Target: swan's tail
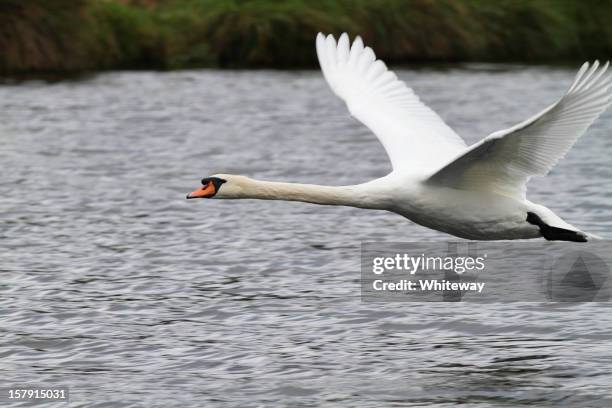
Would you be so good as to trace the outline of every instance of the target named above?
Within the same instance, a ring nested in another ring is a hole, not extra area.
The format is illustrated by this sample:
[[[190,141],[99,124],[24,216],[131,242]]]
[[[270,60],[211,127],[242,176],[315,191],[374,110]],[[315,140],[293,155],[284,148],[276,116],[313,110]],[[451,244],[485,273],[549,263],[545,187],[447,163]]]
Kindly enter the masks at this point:
[[[588,242],[588,234],[581,231],[559,219],[563,226],[564,227],[553,226],[544,221],[539,215],[533,212],[528,212],[526,221],[531,224],[539,227],[540,233],[546,240],[553,241],[561,241],[584,242]]]
[[[589,241],[594,240],[603,240],[604,238],[598,235],[590,233],[585,233],[586,236]]]

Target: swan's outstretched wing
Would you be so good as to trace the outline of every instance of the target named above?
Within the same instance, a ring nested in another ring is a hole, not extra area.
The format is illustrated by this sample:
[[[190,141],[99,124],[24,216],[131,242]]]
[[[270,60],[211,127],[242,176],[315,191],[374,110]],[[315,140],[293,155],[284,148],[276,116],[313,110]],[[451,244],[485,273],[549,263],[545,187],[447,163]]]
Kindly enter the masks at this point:
[[[466,148],[464,141],[432,110],[422,103],[414,92],[378,59],[370,47],[365,47],[360,37],[356,38],[351,47],[347,33],[341,34],[337,44],[333,36],[319,33],[316,40],[317,55],[325,78],[335,94],[345,101],[351,114],[375,133],[383,145],[390,159],[394,170],[405,173],[416,173],[431,172],[446,163]]]
[[[597,61],[590,66],[587,62],[579,70],[572,85],[561,99],[537,115],[511,128],[493,133],[469,148],[461,155],[434,174],[427,182],[458,189],[493,191],[508,196],[524,198],[528,179],[534,175],[545,175],[567,152],[592,123],[610,104],[612,96],[608,89],[612,82],[612,77],[607,71],[609,63],[600,68]]]

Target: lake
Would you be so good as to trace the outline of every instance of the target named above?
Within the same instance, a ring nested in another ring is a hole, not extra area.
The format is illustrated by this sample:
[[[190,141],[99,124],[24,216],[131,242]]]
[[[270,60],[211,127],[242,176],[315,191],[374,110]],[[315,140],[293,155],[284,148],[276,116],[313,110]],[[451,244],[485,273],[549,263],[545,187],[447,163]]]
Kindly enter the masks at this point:
[[[609,303],[564,304],[522,303],[477,304],[360,302],[360,245],[362,241],[448,241],[456,238],[423,228],[391,213],[270,201],[184,200],[203,177],[222,172],[244,174],[254,178],[336,185],[357,183],[385,175],[391,169],[383,149],[369,130],[351,118],[342,102],[332,94],[318,71],[200,71],[168,72],[111,72],[69,80],[4,82],[0,87],[0,210],[1,216],[0,353],[1,387],[17,384],[67,385],[70,389],[71,407],[286,406],[473,406],[612,406],[612,317]],[[398,74],[470,144],[494,131],[513,125],[537,113],[563,94],[578,68],[475,64],[398,70]],[[528,199],[544,204],[579,229],[612,237],[612,111],[606,112],[549,175],[529,183]]]

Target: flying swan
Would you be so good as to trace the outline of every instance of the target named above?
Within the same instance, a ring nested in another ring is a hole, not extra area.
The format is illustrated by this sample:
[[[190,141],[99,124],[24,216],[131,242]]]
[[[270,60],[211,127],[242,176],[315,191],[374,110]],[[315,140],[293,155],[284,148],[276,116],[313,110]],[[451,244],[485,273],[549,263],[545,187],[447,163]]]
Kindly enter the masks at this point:
[[[342,33],[337,43],[333,36],[319,33],[316,39],[316,50],[324,77],[335,94],[345,102],[351,115],[368,127],[378,137],[390,159],[393,171],[384,177],[361,184],[346,186],[326,186],[254,180],[245,176],[221,174],[203,178],[202,187],[187,195],[188,199],[197,198],[258,199],[296,201],[327,205],[339,205],[395,212],[422,226],[471,240],[497,240],[543,238],[550,240],[585,242],[595,236],[583,232],[563,220],[549,209],[526,199],[526,185],[531,176],[545,176],[611,102],[612,96],[608,91],[612,77],[607,71],[609,62],[600,68],[598,61],[583,64],[569,89],[558,101],[531,118],[508,129],[495,132],[469,147],[434,111],[421,102],[416,94],[378,59],[370,47],[364,47],[361,37],[356,37],[351,46],[347,33]]]

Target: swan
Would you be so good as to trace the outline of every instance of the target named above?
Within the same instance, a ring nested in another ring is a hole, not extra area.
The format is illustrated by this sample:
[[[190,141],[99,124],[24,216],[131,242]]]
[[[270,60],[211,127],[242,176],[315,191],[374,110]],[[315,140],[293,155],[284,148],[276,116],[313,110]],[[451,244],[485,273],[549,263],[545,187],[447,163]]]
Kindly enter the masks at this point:
[[[607,71],[609,62],[601,67],[598,61],[583,64],[570,87],[560,99],[536,115],[512,127],[495,132],[470,146],[456,133],[380,60],[358,35],[351,44],[347,34],[343,33],[337,40],[332,36],[319,33],[316,38],[316,51],[323,75],[333,92],[345,102],[351,115],[370,129],[380,140],[391,162],[392,170],[388,175],[362,184],[343,186],[327,186],[255,180],[241,175],[218,174],[202,179],[202,187],[188,194],[186,198],[253,199],[296,201],[325,205],[337,205],[391,211],[423,226],[462,238],[474,240],[502,240],[542,238],[549,240],[584,242],[596,236],[582,231],[566,222],[545,206],[531,202],[526,197],[526,185],[531,176],[544,176],[567,152],[575,142],[610,104],[612,95],[608,92],[612,77]]]

